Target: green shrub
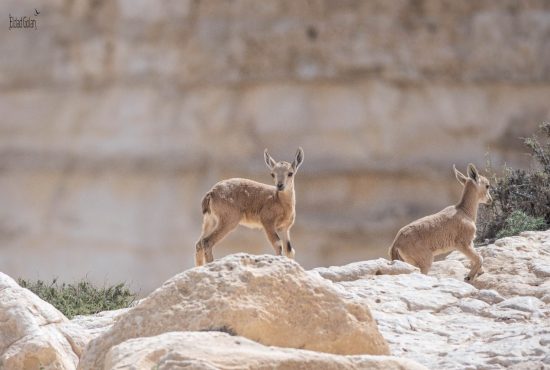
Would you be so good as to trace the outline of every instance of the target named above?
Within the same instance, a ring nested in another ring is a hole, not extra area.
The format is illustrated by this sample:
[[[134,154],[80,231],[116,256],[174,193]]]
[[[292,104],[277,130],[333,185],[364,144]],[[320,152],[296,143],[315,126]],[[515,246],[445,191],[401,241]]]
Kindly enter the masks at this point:
[[[541,217],[533,217],[525,214],[524,212],[518,210],[511,213],[505,221],[505,226],[496,234],[497,238],[500,238],[517,235],[524,231],[537,230],[542,230],[546,228],[545,220]]]
[[[489,165],[487,171],[493,175],[489,175],[492,185],[491,194],[493,198],[493,205],[481,207],[478,222],[478,241],[491,241],[503,235],[510,235],[511,230],[546,229],[550,228],[550,123],[543,123],[540,127],[538,136],[533,136],[524,140],[525,144],[533,158],[533,164],[529,170],[521,170],[504,167],[502,176],[497,176]],[[521,228],[513,225],[523,225]],[[513,214],[517,211],[522,213]]]
[[[18,279],[19,285],[30,290],[44,300],[50,303],[70,319],[77,315],[89,315],[103,311],[129,307],[134,302],[136,295],[129,290],[124,283],[109,287],[97,288],[93,286],[90,282],[83,280],[75,284],[58,283],[55,278],[50,284],[40,280],[34,282],[30,282],[22,279]]]

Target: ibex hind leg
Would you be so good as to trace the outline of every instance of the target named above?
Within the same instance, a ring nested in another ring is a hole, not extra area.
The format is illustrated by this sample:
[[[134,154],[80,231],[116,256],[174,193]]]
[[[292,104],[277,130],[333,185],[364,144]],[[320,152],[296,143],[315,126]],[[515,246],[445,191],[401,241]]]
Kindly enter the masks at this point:
[[[214,246],[223,239],[226,235],[237,227],[239,222],[238,217],[233,219],[226,219],[218,221],[214,229],[210,234],[202,239],[201,240],[204,251],[205,257],[205,262],[208,263],[213,261],[213,253],[212,251]]]
[[[414,253],[411,253],[410,248],[399,248],[399,254],[403,261],[416,267],[420,269],[421,273],[427,275],[432,266],[433,260],[433,254],[429,251],[424,251],[423,248],[413,248]]]
[[[201,242],[202,240],[202,236],[196,244],[195,249],[195,266],[201,266],[205,264],[205,256],[204,249]]]
[[[206,261],[205,250],[203,243],[204,239],[209,236],[216,227],[217,223],[217,217],[210,213],[205,213],[203,217],[202,232],[200,237],[196,244],[195,249],[195,265],[200,266],[204,265]]]
[[[428,275],[434,260],[434,256],[431,250],[427,250],[417,256],[417,262],[422,274]]]

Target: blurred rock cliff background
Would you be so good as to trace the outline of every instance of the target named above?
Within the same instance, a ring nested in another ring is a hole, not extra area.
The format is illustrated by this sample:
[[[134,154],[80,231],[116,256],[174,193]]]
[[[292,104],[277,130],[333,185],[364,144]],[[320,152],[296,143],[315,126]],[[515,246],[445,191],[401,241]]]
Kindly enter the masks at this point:
[[[305,149],[305,161],[296,179],[297,219],[292,234],[299,262],[308,268],[383,256],[400,226],[457,201],[461,190],[452,173],[453,162],[463,169],[469,161],[485,168],[487,152],[495,165],[528,166],[520,138],[531,134],[542,121],[550,119],[550,3],[546,1],[421,1],[244,0],[224,1],[6,1],[0,4],[0,270],[14,277],[73,280],[87,276],[96,281],[126,281],[145,294],[175,273],[193,265],[194,244],[200,233],[202,196],[216,182],[227,177],[247,177],[263,182],[272,182],[261,155],[266,146],[277,160],[291,160],[298,146]],[[254,253],[273,253],[262,232],[240,227],[214,250],[217,257],[238,251]],[[37,29],[9,29],[9,16],[36,18]]]

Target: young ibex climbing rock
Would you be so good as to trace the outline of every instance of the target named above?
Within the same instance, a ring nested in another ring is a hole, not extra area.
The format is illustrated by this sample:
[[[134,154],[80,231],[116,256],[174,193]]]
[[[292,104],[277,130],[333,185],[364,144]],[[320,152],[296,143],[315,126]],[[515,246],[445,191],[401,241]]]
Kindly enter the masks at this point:
[[[195,262],[197,266],[213,261],[213,247],[240,224],[252,228],[263,228],[277,255],[281,255],[284,250],[286,256],[294,259],[295,252],[291,245],[289,233],[295,219],[295,200],[294,181],[295,175],[304,158],[304,151],[299,147],[293,163],[283,162],[276,162],[268,153],[267,148],[264,152],[265,161],[275,182],[275,186],[264,184],[247,179],[237,178],[220,181],[205,196],[202,201],[203,224],[201,237],[196,244]]]
[[[456,178],[464,187],[462,198],[458,204],[450,206],[435,214],[424,217],[405,226],[399,230],[389,251],[391,260],[401,260],[420,268],[422,273],[427,274],[432,264],[434,256],[454,250],[458,250],[468,257],[472,263],[470,271],[464,280],[473,280],[478,273],[482,273],[482,257],[474,249],[473,241],[475,237],[477,212],[479,203],[489,204],[493,201],[489,191],[490,186],[488,180],[479,174],[474,164],[469,164],[467,169],[468,177],[464,175],[453,166]]]

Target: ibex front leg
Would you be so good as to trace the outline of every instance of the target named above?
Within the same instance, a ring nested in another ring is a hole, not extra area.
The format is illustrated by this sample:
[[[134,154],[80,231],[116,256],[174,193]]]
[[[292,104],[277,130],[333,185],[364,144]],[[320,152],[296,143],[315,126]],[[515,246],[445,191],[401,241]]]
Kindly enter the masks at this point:
[[[202,252],[204,253],[204,257],[203,261],[200,261],[200,257],[197,258],[197,262],[204,262],[209,263],[213,261],[213,254],[212,250],[215,245],[224,238],[227,234],[238,226],[239,219],[235,218],[231,218],[229,217],[219,221],[216,225],[214,229],[209,235],[201,238],[197,244],[197,249],[202,247]]]
[[[282,247],[286,256],[289,258],[294,259],[295,254],[295,250],[293,248],[291,244],[290,237],[289,233],[290,229],[284,229],[279,232],[279,233],[282,237]]]
[[[466,247],[462,251],[465,255],[471,262],[471,268],[469,274],[465,278],[466,281],[470,281],[474,279],[477,275],[483,273],[482,265],[483,259],[479,253],[474,249],[473,243],[472,243]]]
[[[282,244],[280,239],[273,225],[264,223],[263,226],[267,237],[270,242],[271,243],[276,255],[281,255],[282,253]]]

